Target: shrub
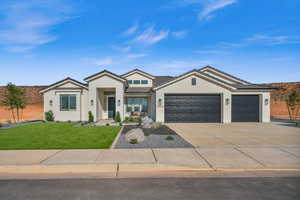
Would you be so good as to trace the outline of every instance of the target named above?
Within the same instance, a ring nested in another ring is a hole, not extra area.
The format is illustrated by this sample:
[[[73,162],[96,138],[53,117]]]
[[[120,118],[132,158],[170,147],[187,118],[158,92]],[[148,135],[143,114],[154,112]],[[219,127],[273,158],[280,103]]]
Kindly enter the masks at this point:
[[[94,122],[94,117],[91,111],[89,111],[88,114],[88,121],[89,123]]]
[[[10,120],[5,121],[8,123],[6,124],[12,124],[12,121]]]
[[[126,116],[124,121],[127,122],[129,121],[129,117],[127,116]]]
[[[149,136],[150,135],[149,132],[144,132],[144,136]]]
[[[106,123],[106,126],[110,126],[110,124],[108,123]]]
[[[52,111],[50,110],[47,112],[45,112],[45,117],[46,121],[54,121],[54,115]]]
[[[295,126],[298,127],[300,124],[300,122],[295,122]]]
[[[143,118],[139,117],[137,119],[139,125],[143,124],[142,123],[142,119]]]
[[[57,119],[56,123],[60,123],[59,119],[58,121]]]
[[[130,143],[133,144],[137,144],[138,142],[138,140],[136,139],[130,139]]]
[[[0,129],[2,127],[2,123],[0,123]]]
[[[156,123],[152,123],[151,126],[152,129],[156,129],[160,127],[161,125],[162,127],[162,123],[160,122],[154,122]]]
[[[175,139],[171,136],[168,136],[164,139],[168,140],[172,140]]]
[[[115,122],[121,122],[120,112],[118,111],[116,114],[115,118]]]
[[[71,123],[71,120],[68,120],[68,123]]]

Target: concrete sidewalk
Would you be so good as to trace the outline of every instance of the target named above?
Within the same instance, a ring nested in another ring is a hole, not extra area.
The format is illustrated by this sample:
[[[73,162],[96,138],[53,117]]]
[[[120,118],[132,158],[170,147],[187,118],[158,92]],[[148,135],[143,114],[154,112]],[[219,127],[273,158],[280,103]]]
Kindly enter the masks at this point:
[[[70,173],[74,174],[85,173],[101,173],[111,177],[119,176],[123,173],[146,172],[194,171],[245,171],[284,170],[296,170],[300,171],[300,146],[265,147],[248,147],[243,147],[190,148],[156,149],[118,149],[98,150],[94,149],[88,150],[10,150],[0,151],[0,174],[57,174]]]

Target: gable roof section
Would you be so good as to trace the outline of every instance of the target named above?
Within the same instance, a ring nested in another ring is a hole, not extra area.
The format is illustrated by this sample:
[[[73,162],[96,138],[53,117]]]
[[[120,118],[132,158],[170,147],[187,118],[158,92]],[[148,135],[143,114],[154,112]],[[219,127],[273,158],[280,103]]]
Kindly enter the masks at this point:
[[[231,85],[221,80],[214,78],[216,77],[208,76],[204,73],[199,71],[200,70],[195,69],[181,75],[177,77],[175,77],[171,80],[162,84],[159,86],[153,88],[153,90],[158,90],[162,88],[172,84],[185,78],[191,75],[195,75],[199,76],[199,77],[214,83],[218,85],[220,85],[228,89],[237,89]]]
[[[236,77],[220,70],[215,68],[211,66],[208,66],[204,67],[198,70],[202,72],[209,71],[223,78],[237,83],[238,84],[248,85],[251,84],[251,83]]]
[[[167,76],[155,76],[155,79],[153,81],[153,86],[154,88],[164,84],[176,78],[177,77]]]
[[[107,70],[104,70],[100,72],[92,75],[85,78],[84,80],[88,82],[92,80],[96,79],[102,76],[107,75],[113,78],[122,82],[126,82],[127,80],[120,76]]]
[[[152,75],[136,68],[136,69],[130,71],[122,75],[121,76],[125,78],[130,75],[136,73],[138,73],[146,77],[151,79],[155,79],[156,78]]]
[[[44,93],[54,88],[67,83],[73,83],[73,84],[83,88],[85,89],[89,89],[88,88],[87,84],[82,83],[76,80],[69,77],[66,78],[62,80],[52,84],[47,87],[47,88],[40,90],[40,93]]]

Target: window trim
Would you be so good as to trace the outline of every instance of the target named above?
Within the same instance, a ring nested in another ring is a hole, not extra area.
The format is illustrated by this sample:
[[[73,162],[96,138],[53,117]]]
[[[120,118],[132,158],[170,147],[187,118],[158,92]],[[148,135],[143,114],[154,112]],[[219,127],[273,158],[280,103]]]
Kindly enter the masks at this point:
[[[59,105],[60,111],[76,111],[77,109],[77,95],[75,94],[60,94],[59,97],[60,100],[59,101],[60,104]],[[67,109],[63,109],[62,106],[62,98],[63,96],[67,96],[68,98],[68,103],[67,107],[68,107]],[[75,97],[75,108],[70,108],[71,106],[71,102],[70,104],[71,100],[71,97]]]

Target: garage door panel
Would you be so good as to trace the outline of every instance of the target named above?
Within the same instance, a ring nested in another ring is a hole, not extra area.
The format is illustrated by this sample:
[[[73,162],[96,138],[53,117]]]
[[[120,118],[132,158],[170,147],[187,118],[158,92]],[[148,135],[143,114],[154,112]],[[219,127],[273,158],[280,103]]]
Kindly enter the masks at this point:
[[[169,94],[165,96],[165,121],[168,122],[221,122],[221,100],[220,95],[216,95],[208,94],[210,95],[202,94]]]
[[[232,98],[232,122],[259,122],[259,95],[233,95]]]

